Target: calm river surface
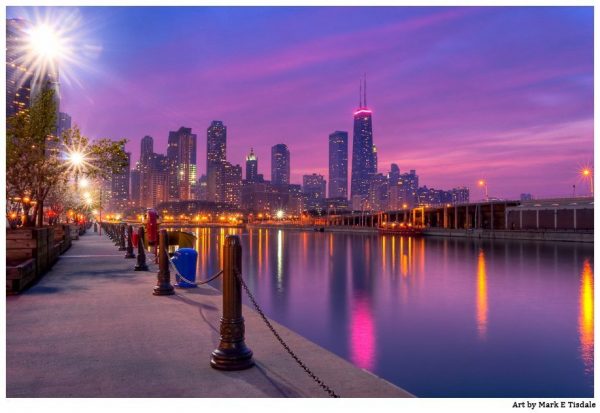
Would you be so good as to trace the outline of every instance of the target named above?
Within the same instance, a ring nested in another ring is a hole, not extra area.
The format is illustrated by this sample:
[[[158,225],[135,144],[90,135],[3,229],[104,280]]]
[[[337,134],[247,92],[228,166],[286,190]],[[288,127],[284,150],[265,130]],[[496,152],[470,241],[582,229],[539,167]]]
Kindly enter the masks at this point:
[[[249,287],[268,316],[358,366],[374,373],[420,397],[593,397],[594,308],[593,299],[593,244],[551,243],[516,241],[488,241],[442,238],[414,238],[391,236],[305,232],[272,229],[248,230],[195,228],[187,230],[197,235],[199,280],[221,269],[221,246],[227,234],[241,234],[243,250],[243,273]],[[220,288],[220,280],[213,285]]]

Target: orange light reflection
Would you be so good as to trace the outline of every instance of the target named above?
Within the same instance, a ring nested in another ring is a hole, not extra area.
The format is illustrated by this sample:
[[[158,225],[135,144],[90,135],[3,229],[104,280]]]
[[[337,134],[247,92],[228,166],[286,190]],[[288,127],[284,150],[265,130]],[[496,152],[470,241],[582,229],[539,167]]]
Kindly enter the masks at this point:
[[[584,364],[585,372],[589,374],[593,374],[594,356],[594,289],[593,271],[589,259],[585,258],[581,276],[580,297],[579,333],[580,342],[581,356]]]
[[[480,248],[478,257],[477,280],[477,284],[476,313],[478,334],[480,339],[486,339],[488,317],[488,303],[487,282],[486,265],[484,252]]]

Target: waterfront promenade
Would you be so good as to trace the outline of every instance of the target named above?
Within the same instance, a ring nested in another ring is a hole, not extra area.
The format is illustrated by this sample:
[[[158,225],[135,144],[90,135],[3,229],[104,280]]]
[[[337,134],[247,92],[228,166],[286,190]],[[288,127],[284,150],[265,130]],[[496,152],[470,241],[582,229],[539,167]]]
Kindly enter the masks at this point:
[[[151,264],[150,272],[134,272],[135,259],[126,260],[109,239],[87,231],[38,283],[20,295],[7,297],[7,397],[327,397],[326,393],[298,366],[275,339],[257,314],[245,306],[246,343],[254,352],[255,367],[245,371],[229,372],[213,370],[209,364],[210,355],[218,343],[218,332],[222,295],[209,285],[193,289],[177,289],[174,296],[152,296],[152,289],[156,281],[156,266]],[[272,322],[282,337],[312,371],[342,397],[411,397],[409,393],[355,366],[276,323]]]

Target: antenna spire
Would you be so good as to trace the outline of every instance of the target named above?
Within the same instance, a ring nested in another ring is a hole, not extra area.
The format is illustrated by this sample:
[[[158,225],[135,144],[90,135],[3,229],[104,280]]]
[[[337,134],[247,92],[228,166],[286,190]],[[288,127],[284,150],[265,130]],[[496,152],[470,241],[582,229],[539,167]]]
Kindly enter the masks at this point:
[[[362,108],[362,79],[359,78],[359,108]]]
[[[365,108],[367,106],[366,89],[367,84],[366,77],[366,71],[364,74],[364,91],[363,89],[364,97],[364,104]]]

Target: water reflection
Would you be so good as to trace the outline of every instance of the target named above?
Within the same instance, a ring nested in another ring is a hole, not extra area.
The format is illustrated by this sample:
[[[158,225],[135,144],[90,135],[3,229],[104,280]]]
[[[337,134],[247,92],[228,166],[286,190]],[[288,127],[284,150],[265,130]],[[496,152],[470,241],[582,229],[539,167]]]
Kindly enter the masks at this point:
[[[583,269],[581,275],[580,298],[580,304],[579,327],[581,352],[581,356],[584,363],[585,371],[588,375],[593,373],[594,352],[594,319],[593,274],[589,259],[585,258]]]
[[[284,259],[283,254],[283,240],[284,234],[283,230],[278,230],[277,235],[277,272],[276,276],[277,280],[277,288],[280,292],[282,288],[283,268],[283,263]]]
[[[484,252],[481,248],[478,255],[477,276],[477,288],[476,309],[477,328],[479,339],[486,339],[488,316],[488,302],[487,281],[485,255]]]
[[[391,247],[392,267],[392,274],[394,274],[396,269],[396,241],[397,237],[393,236],[391,238]]]
[[[374,325],[371,311],[369,301],[365,296],[356,296],[353,301],[352,307],[351,330],[351,359],[354,364],[363,369],[371,370],[374,366],[375,348],[375,336]]]
[[[583,244],[409,237],[306,232],[257,229],[242,235],[243,276],[268,316],[342,357],[422,397],[591,397],[593,393],[593,309],[593,246]],[[242,232],[230,229],[202,228],[193,230],[197,235],[199,278],[205,278],[221,268],[222,243],[226,234]]]
[[[262,245],[262,237],[263,229],[258,229],[258,273],[262,275],[262,264],[263,260]]]
[[[406,237],[401,237],[400,239],[400,243],[401,265],[401,275],[405,277],[408,275],[408,271],[409,261],[408,255],[405,252],[405,243],[407,239]],[[410,242],[410,238],[408,238],[408,242]],[[409,248],[409,252],[410,254],[410,250]]]

